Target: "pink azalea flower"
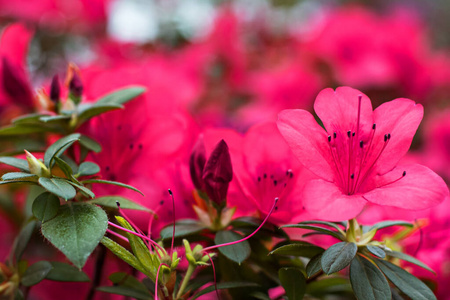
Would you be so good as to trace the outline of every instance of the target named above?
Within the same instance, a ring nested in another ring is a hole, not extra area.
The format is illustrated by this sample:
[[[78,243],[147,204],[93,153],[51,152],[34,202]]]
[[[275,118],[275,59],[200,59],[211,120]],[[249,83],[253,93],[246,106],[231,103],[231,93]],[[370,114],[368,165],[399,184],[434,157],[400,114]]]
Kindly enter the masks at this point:
[[[294,153],[307,168],[321,178],[307,182],[303,195],[306,209],[316,217],[331,220],[342,220],[355,217],[368,202],[414,210],[424,209],[439,204],[448,194],[448,188],[439,176],[426,167],[418,164],[398,165],[399,160],[406,154],[423,115],[423,107],[410,100],[401,98],[382,104],[374,112],[369,98],[357,90],[347,87],[342,87],[335,90],[326,89],[319,93],[314,106],[316,113],[323,122],[325,129],[318,125],[313,116],[309,112],[302,110],[286,110],[279,113],[278,127]]]
[[[276,210],[270,216],[269,220],[277,224],[284,224],[304,220],[310,217],[304,210],[302,198],[302,190],[306,181],[315,177],[305,168],[300,164],[279,132],[275,123],[269,122],[253,126],[244,136],[240,155],[232,157],[235,178],[233,183],[241,193],[229,196],[229,204],[239,206],[239,203],[246,202],[263,218],[269,213],[275,198],[279,198]]]

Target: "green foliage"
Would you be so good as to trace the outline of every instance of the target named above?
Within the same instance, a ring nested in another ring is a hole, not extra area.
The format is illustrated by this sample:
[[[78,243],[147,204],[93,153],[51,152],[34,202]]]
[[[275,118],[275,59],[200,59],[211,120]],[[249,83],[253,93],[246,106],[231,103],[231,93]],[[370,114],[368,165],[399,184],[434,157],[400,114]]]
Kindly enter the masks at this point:
[[[229,259],[239,264],[240,264],[250,256],[251,249],[248,241],[245,240],[241,242],[233,245],[219,247],[219,251]],[[228,243],[237,241],[243,238],[240,234],[232,231],[217,231],[215,238],[215,243],[216,245]]]
[[[52,268],[48,274],[46,275],[45,279],[54,281],[69,282],[89,282],[90,280],[86,273],[69,264],[56,261],[50,262]]]
[[[67,204],[61,206],[56,217],[42,224],[41,230],[43,235],[47,239],[58,249],[78,268],[82,268],[89,256],[101,240],[106,231],[108,219],[105,212],[100,208],[96,206],[88,204]]]
[[[322,270],[328,275],[339,271],[343,269],[349,265],[355,256],[358,249],[355,243],[342,242],[333,245],[329,248],[322,254],[321,261]]]
[[[286,292],[286,297],[287,295],[288,300],[302,300],[306,291],[306,279],[303,274],[301,270],[296,268],[281,268],[278,273],[281,284]]]
[[[59,198],[48,192],[46,192],[39,195],[34,201],[32,205],[32,211],[34,216],[39,220],[43,222],[47,221],[51,219],[56,216],[59,208],[60,204]]]
[[[42,281],[44,279],[45,279],[48,274],[52,269],[53,268],[52,264],[47,261],[39,261],[30,266],[25,272],[22,278],[21,279],[21,283],[25,286],[30,286],[35,285]]]

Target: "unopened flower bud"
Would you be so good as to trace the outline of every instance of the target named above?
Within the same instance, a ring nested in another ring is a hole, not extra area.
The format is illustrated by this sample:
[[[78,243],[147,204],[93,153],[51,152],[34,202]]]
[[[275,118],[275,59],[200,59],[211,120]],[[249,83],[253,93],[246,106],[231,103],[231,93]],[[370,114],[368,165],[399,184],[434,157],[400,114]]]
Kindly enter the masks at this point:
[[[79,98],[80,98],[83,92],[83,84],[80,78],[77,73],[74,73],[72,79],[70,80],[69,87],[70,92],[74,97]]]
[[[16,104],[29,108],[33,107],[33,99],[32,92],[27,80],[24,72],[18,66],[14,66],[12,62],[7,58],[3,56],[2,65],[2,83],[6,94],[12,98]]]
[[[203,179],[205,186],[205,191],[210,199],[217,204],[221,205],[225,202],[230,181],[232,180],[233,173],[230,154],[228,147],[224,140],[221,140],[216,146],[206,163],[203,174]]]
[[[26,158],[28,163],[30,173],[36,175],[40,177],[49,177],[51,176],[50,172],[43,162],[39,160],[29,152],[26,150],[24,150],[26,154]]]
[[[58,103],[60,99],[60,93],[61,91],[59,79],[58,75],[54,75],[54,76],[52,79],[51,85],[50,88],[50,98],[54,103]]]
[[[200,190],[204,190],[204,183],[202,178],[203,176],[203,172],[206,162],[206,152],[203,139],[203,136],[200,136],[198,140],[194,146],[191,154],[189,163],[191,179],[196,189]]]

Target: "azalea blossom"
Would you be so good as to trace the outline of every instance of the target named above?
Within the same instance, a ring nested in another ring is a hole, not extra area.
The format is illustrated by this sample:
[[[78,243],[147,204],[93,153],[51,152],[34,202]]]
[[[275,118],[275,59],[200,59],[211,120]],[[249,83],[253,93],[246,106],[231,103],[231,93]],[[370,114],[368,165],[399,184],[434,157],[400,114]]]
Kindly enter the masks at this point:
[[[408,99],[400,98],[383,104],[373,111],[369,98],[357,90],[347,87],[341,87],[335,90],[326,89],[319,93],[314,104],[315,111],[324,124],[325,130],[318,124],[310,113],[304,110],[284,110],[279,114],[278,127],[294,153],[304,166],[321,178],[307,182],[303,195],[304,205],[309,212],[319,218],[325,218],[329,220],[343,220],[355,217],[368,202],[414,210],[424,209],[439,204],[448,194],[448,188],[440,177],[428,168],[419,164],[399,165],[399,161],[408,151],[413,137],[423,116],[423,107]]]

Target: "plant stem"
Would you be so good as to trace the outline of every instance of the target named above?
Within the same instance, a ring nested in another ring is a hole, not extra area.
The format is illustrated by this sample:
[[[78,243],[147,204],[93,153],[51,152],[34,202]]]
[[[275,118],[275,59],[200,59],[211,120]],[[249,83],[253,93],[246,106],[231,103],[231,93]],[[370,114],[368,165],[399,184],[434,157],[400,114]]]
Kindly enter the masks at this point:
[[[190,263],[188,267],[187,271],[180,287],[177,294],[176,299],[180,298],[183,294],[184,291],[188,284],[193,273],[196,268],[196,265]]]
[[[94,276],[91,287],[88,294],[86,298],[86,300],[92,300],[94,297],[96,290],[100,283],[103,271],[104,264],[106,256],[106,247],[100,244],[98,250],[96,262],[95,267]]]

